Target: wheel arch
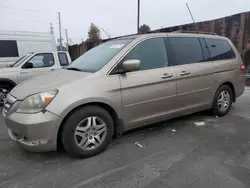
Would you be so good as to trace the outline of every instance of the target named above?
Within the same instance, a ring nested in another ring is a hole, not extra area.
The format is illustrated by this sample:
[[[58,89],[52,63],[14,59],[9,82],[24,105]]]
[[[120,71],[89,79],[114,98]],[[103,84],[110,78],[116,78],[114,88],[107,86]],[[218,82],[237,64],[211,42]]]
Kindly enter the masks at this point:
[[[233,102],[237,101],[236,100],[236,97],[235,88],[232,82],[226,81],[227,82],[223,82],[217,89],[218,90],[222,85],[226,85],[230,87],[233,93]]]
[[[0,78],[0,84],[7,84],[11,86],[12,86],[12,88],[16,86],[17,84],[13,81],[9,79],[4,78]]]
[[[113,107],[110,107],[112,106],[108,104],[103,102],[87,102],[89,103],[82,104],[75,107],[68,112],[64,117],[60,125],[59,129],[57,133],[57,148],[61,149],[64,148],[62,142],[61,138],[61,134],[63,130],[64,124],[68,117],[77,110],[81,108],[83,108],[87,106],[97,106],[102,108],[106,110],[111,116],[114,122],[114,134],[115,136],[119,136],[123,133],[124,127],[122,119],[120,119],[117,113]]]

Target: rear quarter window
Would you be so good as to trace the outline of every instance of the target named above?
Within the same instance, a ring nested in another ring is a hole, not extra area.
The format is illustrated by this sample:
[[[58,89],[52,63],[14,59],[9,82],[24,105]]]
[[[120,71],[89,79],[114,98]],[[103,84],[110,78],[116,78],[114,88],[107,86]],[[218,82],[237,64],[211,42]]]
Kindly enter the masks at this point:
[[[60,63],[61,66],[65,66],[69,65],[69,63],[66,53],[58,53],[58,56]]]
[[[233,50],[227,41],[223,39],[210,39],[206,38],[205,40],[210,53],[210,60],[213,61],[223,60],[232,59],[236,57],[236,56]]]

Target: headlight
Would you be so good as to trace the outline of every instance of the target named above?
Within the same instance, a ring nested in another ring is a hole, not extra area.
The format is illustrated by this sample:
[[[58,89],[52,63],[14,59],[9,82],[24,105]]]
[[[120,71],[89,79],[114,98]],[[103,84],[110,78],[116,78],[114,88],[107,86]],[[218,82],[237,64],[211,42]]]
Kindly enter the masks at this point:
[[[53,91],[49,91],[35,94],[28,97],[20,104],[16,112],[19,113],[37,113],[44,109],[54,98],[58,92],[58,90],[51,90]]]

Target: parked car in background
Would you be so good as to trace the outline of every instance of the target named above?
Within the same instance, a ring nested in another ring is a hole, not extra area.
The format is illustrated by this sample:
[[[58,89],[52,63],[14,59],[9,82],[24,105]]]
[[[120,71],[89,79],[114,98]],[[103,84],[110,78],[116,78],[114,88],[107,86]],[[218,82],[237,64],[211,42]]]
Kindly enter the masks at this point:
[[[11,64],[7,67],[0,69],[0,105],[3,105],[5,99],[7,95],[11,90],[13,88],[18,84],[28,79],[32,78],[36,76],[50,72],[54,70],[59,69],[70,64],[71,63],[71,59],[68,52],[33,52],[25,55],[15,62],[16,63]]]
[[[4,31],[0,30],[0,68],[5,67],[7,66],[5,65],[11,64],[16,61],[21,57],[30,52],[40,52],[57,51],[56,44],[54,37],[54,36],[49,33],[36,32],[16,31]]]
[[[101,44],[82,55],[66,68],[43,76],[36,77],[17,86],[9,94],[4,105],[3,114],[11,138],[27,149],[34,151],[48,151],[55,150],[62,145],[70,155],[76,157],[90,157],[103,151],[111,141],[114,135],[121,135],[124,131],[149,124],[200,111],[210,109],[218,116],[226,115],[230,109],[232,104],[244,91],[244,67],[241,57],[232,43],[229,39],[215,35],[172,33],[158,33],[153,34],[137,35],[111,40]]]
[[[246,79],[250,79],[250,65],[246,66],[245,70],[246,68],[245,75]]]

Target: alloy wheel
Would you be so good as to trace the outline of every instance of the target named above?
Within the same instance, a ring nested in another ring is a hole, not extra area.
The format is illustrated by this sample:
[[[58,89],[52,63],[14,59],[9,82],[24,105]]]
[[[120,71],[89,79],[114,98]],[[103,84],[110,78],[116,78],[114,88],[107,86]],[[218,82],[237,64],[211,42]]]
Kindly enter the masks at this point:
[[[217,103],[218,105],[219,110],[223,112],[227,110],[229,108],[230,104],[230,99],[231,101],[230,94],[228,91],[224,90],[219,94],[219,95]]]
[[[95,149],[102,144],[102,143],[105,139],[107,132],[107,127],[105,123],[101,118],[92,116],[84,119],[77,125],[74,134],[74,138],[76,145],[82,149],[83,150],[91,150]]]

